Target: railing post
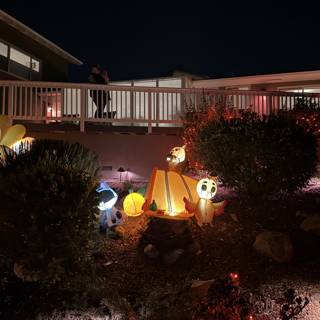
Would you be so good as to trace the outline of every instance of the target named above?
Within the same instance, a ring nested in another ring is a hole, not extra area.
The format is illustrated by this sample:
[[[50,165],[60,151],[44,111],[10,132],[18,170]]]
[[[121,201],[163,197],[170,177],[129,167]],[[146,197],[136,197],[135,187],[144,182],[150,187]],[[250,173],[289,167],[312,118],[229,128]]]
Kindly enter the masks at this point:
[[[272,112],[273,114],[274,109],[273,102],[273,98],[271,94],[269,96],[268,94],[267,105],[267,113],[268,117]]]
[[[13,121],[13,85],[9,84],[8,89],[8,116],[10,121],[10,125],[12,125]]]
[[[148,93],[148,134],[151,134],[152,132],[152,95],[150,91]]]
[[[80,108],[80,132],[85,132],[85,120],[86,114],[87,96],[87,92],[86,88],[81,88]]]
[[[134,115],[135,99],[134,101],[135,97],[135,93],[131,90],[130,91],[130,119],[134,119]],[[131,81],[131,87],[134,87],[134,83],[135,82]],[[141,101],[140,102],[139,100],[140,104],[138,107],[140,111],[141,108]],[[135,125],[133,124],[135,123],[131,122],[131,126]],[[124,107],[127,108],[127,106]],[[122,95],[122,92],[121,93]],[[122,106],[121,107],[122,109]]]
[[[156,121],[156,125],[158,128],[159,124],[160,115],[159,100],[159,93],[157,90],[155,93],[155,106],[154,110],[155,109]],[[157,78],[156,82],[156,86],[158,89],[159,85],[159,81]]]

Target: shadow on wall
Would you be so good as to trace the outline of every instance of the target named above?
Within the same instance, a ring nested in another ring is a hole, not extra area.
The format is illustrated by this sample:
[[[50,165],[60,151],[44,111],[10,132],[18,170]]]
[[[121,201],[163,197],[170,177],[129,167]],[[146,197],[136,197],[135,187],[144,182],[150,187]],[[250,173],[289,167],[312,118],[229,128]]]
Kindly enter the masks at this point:
[[[154,166],[160,169],[167,169],[166,154],[175,146],[182,145],[182,137],[170,135],[146,135],[124,134],[98,133],[89,133],[84,134],[79,132],[51,132],[49,133],[43,132],[28,133],[36,138],[58,139],[73,142],[79,142],[98,154],[100,163],[102,167],[102,172],[103,178],[109,181],[120,181],[120,172],[117,171],[121,166],[125,171],[121,173],[121,180],[140,181],[148,181]]]

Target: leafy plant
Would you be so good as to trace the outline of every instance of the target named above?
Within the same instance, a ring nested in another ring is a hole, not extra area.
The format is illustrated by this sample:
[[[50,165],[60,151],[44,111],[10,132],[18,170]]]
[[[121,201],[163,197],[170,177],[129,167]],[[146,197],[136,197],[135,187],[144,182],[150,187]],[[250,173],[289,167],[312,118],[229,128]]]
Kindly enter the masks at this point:
[[[260,118],[256,113],[245,112],[236,117],[228,117],[224,116],[214,117],[202,125],[199,129],[194,132],[195,136],[193,146],[197,157],[205,169],[215,176],[217,175],[225,185],[251,196],[278,195],[292,192],[306,185],[316,170],[317,156],[317,144],[316,137],[311,133],[306,131],[291,118],[283,115],[271,115],[267,118]]]
[[[228,320],[252,320],[254,319],[252,311],[252,307],[250,303],[249,298],[241,289],[240,286],[239,275],[236,273],[230,273],[223,279],[216,280],[209,288],[208,295],[194,311],[193,319]]]
[[[97,183],[98,165],[95,155],[80,145],[51,140],[36,141],[29,152],[8,158],[5,166],[0,168],[0,200],[1,204],[0,227],[1,238],[0,247],[15,263],[17,272],[22,276],[38,280],[42,283],[49,286],[59,283],[67,287],[72,286],[77,275],[88,273],[91,260],[91,253],[92,239],[97,211],[97,195],[96,191]]]
[[[281,320],[284,320],[297,319],[297,317],[309,303],[309,299],[306,297],[302,297],[297,295],[294,289],[293,290],[292,288],[285,291],[282,298],[277,299],[276,301],[280,306],[280,316]]]

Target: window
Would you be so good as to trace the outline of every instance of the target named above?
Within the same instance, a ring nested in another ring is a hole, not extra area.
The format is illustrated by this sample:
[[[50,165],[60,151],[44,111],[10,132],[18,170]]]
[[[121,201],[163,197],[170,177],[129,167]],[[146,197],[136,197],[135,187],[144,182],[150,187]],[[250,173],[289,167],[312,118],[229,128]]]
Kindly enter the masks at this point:
[[[40,70],[40,62],[37,60],[32,58],[31,63],[31,69],[34,71],[39,72]]]
[[[10,48],[10,60],[14,61],[26,67],[26,68],[30,68],[31,61],[31,57],[13,48]]]
[[[0,39],[0,69],[4,70],[16,75],[25,79],[34,80],[41,80],[41,61],[35,57],[25,52],[6,43]]]
[[[8,46],[5,44],[1,42],[0,43],[0,56],[7,57],[8,57]]]

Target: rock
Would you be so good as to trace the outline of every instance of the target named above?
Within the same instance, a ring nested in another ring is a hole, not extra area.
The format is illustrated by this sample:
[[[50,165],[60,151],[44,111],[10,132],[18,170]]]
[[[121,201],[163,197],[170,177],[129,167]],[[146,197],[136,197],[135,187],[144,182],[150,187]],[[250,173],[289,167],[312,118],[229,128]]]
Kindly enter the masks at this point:
[[[259,253],[265,256],[269,257],[280,263],[290,262],[293,257],[293,247],[292,243],[290,239],[286,234],[279,232],[266,231],[261,233],[257,236],[253,246]]]
[[[230,217],[231,217],[233,221],[238,222],[239,222],[239,220],[236,214],[232,213],[230,213]]]
[[[202,252],[200,244],[198,242],[195,242],[191,243],[188,247],[188,253],[190,253],[192,255],[200,255]]]
[[[320,236],[320,215],[313,215],[308,217],[301,223],[300,228],[305,231],[308,232],[315,234]]]
[[[192,235],[190,227],[187,222],[183,221],[176,221],[156,218],[149,221],[147,226],[141,237],[140,242],[143,247],[150,243],[154,244],[161,253],[166,253],[179,248],[186,250],[190,243],[194,242],[193,241]]]
[[[188,231],[189,227],[190,228],[187,221],[173,221],[171,224],[171,228],[172,232],[176,234],[177,235],[181,235]]]
[[[144,249],[144,253],[147,257],[151,259],[155,259],[159,257],[159,252],[155,246],[151,244],[148,244]]]
[[[14,263],[14,270],[13,270],[15,275],[19,278],[26,282],[34,282],[38,280],[39,279],[35,276],[37,275],[33,275],[27,272],[23,266],[17,263]]]
[[[208,295],[208,291],[214,280],[210,280],[204,281],[196,280],[192,282],[190,290],[191,290],[191,295],[192,299],[201,299],[207,296]]]
[[[163,262],[168,265],[170,265],[176,263],[181,256],[183,255],[184,251],[183,249],[177,249],[175,250],[174,250],[165,254],[164,254],[163,258]]]

